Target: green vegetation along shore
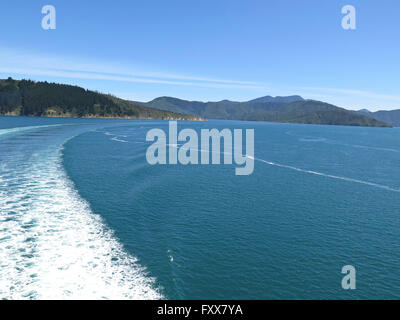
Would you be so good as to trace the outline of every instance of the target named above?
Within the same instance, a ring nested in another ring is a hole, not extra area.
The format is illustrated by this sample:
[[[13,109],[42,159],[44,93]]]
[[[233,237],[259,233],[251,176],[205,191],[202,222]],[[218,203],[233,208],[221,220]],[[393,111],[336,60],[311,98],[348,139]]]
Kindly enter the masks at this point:
[[[100,118],[152,119],[175,120],[205,120],[197,115],[181,114],[164,110],[155,109],[145,106],[141,106],[131,102],[108,95],[93,91],[87,90],[77,86],[66,85],[46,82],[36,82],[29,80],[16,80],[9,78],[5,80],[0,80],[0,115],[13,116],[65,117]]]
[[[36,82],[29,80],[16,80],[9,78],[0,81],[0,115],[11,116],[69,117],[92,118],[158,119],[169,120],[196,120],[215,119],[261,121],[291,123],[336,125],[382,127],[390,127],[399,123],[395,117],[395,112],[375,113],[350,111],[324,102],[312,100],[306,100],[299,96],[277,97],[266,96],[245,102],[238,102],[227,100],[216,102],[204,102],[183,100],[171,97],[161,97],[148,102],[139,102],[124,100],[111,95],[103,94],[96,91],[87,90],[77,86],[44,82]]]

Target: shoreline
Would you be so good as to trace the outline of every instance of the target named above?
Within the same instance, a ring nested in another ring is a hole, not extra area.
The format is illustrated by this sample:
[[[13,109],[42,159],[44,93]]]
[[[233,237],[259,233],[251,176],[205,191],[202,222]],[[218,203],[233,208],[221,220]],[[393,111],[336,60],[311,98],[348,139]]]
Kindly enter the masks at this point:
[[[0,117],[21,117],[44,118],[59,118],[82,119],[110,119],[133,120],[161,120],[174,121],[172,120],[181,121],[208,121],[208,120],[200,117],[196,117],[192,119],[177,117],[167,117],[163,118],[151,117],[141,117],[123,116],[119,117],[115,116],[83,116],[81,117],[69,115],[45,115],[41,116],[29,115],[4,114],[0,114]]]
[[[152,120],[175,121],[193,121],[204,122],[211,120],[203,118],[199,117],[196,117],[192,119],[188,119],[177,117],[153,118],[155,117],[135,117],[127,116],[123,117],[107,116],[86,116],[80,117],[69,115],[47,115],[41,116],[27,115],[5,114],[0,114],[0,117],[20,117],[43,118],[49,118],[82,119],[109,119],[132,120]],[[399,128],[391,125],[381,126],[354,125],[346,124],[332,124],[314,123],[292,122],[286,122],[254,120],[223,119],[211,119],[212,120],[227,121],[255,122],[258,123],[284,124],[301,125],[326,126],[348,127],[369,128],[384,128],[388,129]]]

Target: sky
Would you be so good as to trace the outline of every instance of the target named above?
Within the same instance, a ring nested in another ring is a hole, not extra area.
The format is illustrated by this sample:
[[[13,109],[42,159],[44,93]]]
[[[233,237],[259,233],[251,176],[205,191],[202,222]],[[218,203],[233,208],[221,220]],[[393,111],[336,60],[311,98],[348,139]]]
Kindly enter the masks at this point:
[[[0,78],[28,79],[71,84],[137,101],[148,101],[160,96],[171,96],[189,100],[208,101],[230,100],[245,101],[267,95],[277,96],[298,94],[308,99],[320,100],[353,110],[367,108],[372,111],[400,109],[400,18],[400,1],[396,0],[302,0],[229,0],[161,0],[131,1],[15,0],[0,2]],[[56,10],[56,30],[42,29],[42,8],[46,5],[53,5]],[[342,29],[342,8],[351,4],[356,10],[356,30]]]

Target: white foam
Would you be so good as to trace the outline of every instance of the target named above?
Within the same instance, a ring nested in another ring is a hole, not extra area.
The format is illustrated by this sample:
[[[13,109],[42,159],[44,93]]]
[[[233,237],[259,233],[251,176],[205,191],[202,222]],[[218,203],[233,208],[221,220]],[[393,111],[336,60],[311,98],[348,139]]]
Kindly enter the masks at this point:
[[[341,176],[337,176],[323,173],[310,170],[303,169],[292,166],[276,163],[257,158],[247,155],[245,156],[250,159],[268,164],[268,165],[280,167],[297,171],[306,173],[325,177],[335,179],[356,183],[367,185],[378,188],[383,189],[394,192],[400,192],[400,189],[396,189],[391,187],[375,183],[356,179]],[[212,151],[200,149],[192,149],[199,152],[204,152],[209,153]],[[221,154],[233,155],[232,153],[226,152],[221,152]],[[167,144],[173,147],[177,147],[176,145],[172,144]]]
[[[172,251],[171,250],[167,250],[168,257],[171,263],[172,261],[173,263],[174,259],[172,253]]]
[[[289,131],[288,131],[284,133],[286,134],[295,137],[299,137],[299,141],[308,142],[321,142],[349,147],[365,149],[372,150],[383,151],[394,152],[399,153],[400,151],[397,149],[393,148],[389,148],[372,146],[353,144],[343,143],[339,141],[331,140],[321,137],[316,137],[302,136],[293,134]]]
[[[39,129],[49,127],[53,127],[62,126],[61,124],[58,124],[54,125],[49,125],[35,126],[31,126],[19,127],[4,129],[0,129],[0,136],[15,133],[17,133],[30,130]]]
[[[26,166],[13,168],[1,167],[0,175],[0,299],[157,299],[163,297],[155,286],[154,280],[148,276],[146,270],[138,264],[137,259],[126,252],[99,215],[93,213],[87,202],[80,197],[63,169],[61,161],[61,150],[44,158],[39,156]]]
[[[349,182],[357,183],[366,185],[394,192],[400,192],[400,189],[396,189],[391,187],[375,183],[356,179],[341,176],[337,176],[323,173],[315,171],[307,170],[299,168],[292,166],[276,163],[257,158],[250,157],[253,159],[270,165],[293,170],[305,173],[321,176],[329,178],[341,180]]]
[[[114,137],[110,139],[110,140],[123,143],[128,143],[128,141],[122,139],[116,138],[118,137]]]
[[[392,148],[388,148],[376,147],[360,145],[348,145],[357,148],[368,149],[372,150],[385,151],[394,152],[398,153],[399,151],[399,150]],[[346,145],[348,144],[343,144]]]

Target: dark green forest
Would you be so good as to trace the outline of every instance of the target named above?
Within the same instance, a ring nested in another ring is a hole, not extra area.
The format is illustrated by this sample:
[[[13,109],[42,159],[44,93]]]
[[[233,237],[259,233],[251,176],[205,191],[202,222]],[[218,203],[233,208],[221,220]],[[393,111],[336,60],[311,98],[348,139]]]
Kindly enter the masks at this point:
[[[116,118],[134,118],[149,119],[147,118],[167,119],[200,120],[199,116],[185,115],[138,105],[112,96],[93,91],[83,89],[82,87],[68,85],[44,82],[36,82],[29,80],[16,80],[9,78],[5,80],[0,80],[0,115],[28,116],[71,117],[93,117]]]

